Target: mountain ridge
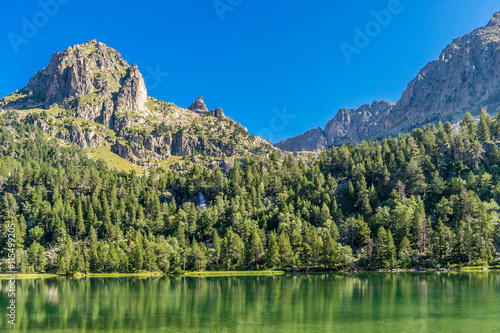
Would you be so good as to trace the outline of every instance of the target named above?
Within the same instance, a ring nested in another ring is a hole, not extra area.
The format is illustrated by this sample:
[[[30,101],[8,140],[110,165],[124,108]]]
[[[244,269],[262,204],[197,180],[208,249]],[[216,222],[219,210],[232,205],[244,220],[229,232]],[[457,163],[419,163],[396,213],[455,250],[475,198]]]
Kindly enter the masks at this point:
[[[208,110],[201,96],[190,107],[184,108],[148,96],[143,76],[136,64],[129,65],[115,49],[95,40],[69,47],[62,52],[54,53],[47,67],[35,73],[25,87],[0,100],[0,112],[17,112],[26,123],[34,124],[47,134],[85,149],[94,147],[102,153],[104,149],[108,150],[107,158],[112,160],[111,154],[115,154],[133,164],[144,167],[161,165],[183,169],[192,164],[202,164],[214,168],[229,169],[235,161],[251,154],[265,156],[275,149],[268,142],[252,135],[240,124],[226,117],[222,108]]]
[[[408,85],[398,102],[390,108],[369,114],[362,112],[364,105],[347,116],[342,108],[331,121],[334,125],[335,131],[327,131],[326,125],[322,136],[316,131],[317,141],[305,143],[310,136],[304,134],[281,141],[274,146],[291,151],[299,151],[306,147],[319,149],[329,145],[338,145],[348,142],[359,142],[363,140],[378,139],[409,131],[414,128],[442,121],[458,122],[467,110],[477,115],[484,108],[494,115],[500,106],[500,12],[496,12],[487,25],[455,39],[444,48],[437,60],[429,62]]]

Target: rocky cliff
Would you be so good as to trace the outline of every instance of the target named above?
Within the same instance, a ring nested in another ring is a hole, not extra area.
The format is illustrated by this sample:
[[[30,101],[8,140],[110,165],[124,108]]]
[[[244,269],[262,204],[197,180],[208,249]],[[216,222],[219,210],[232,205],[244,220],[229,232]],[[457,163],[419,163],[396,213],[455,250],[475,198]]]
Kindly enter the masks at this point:
[[[396,105],[386,102],[374,102],[371,106],[366,105],[356,110],[341,109],[335,117],[328,122],[322,135],[318,129],[306,133],[280,142],[276,146],[286,150],[293,151],[317,149],[328,145],[382,138],[387,136],[409,131],[414,128],[440,121],[459,122],[467,110],[477,115],[484,108],[491,114],[497,113],[500,106],[500,12],[497,12],[485,27],[481,27],[466,35],[456,39],[444,49],[438,59],[426,65],[409,84]]]
[[[498,11],[485,27],[481,27],[466,35],[458,38],[445,48],[437,60],[427,64],[409,84],[407,88],[389,116],[393,124],[402,120],[404,121],[388,131],[389,134],[403,130],[407,130],[425,123],[435,117],[453,120],[459,120],[467,110],[478,114],[483,108],[493,114],[497,112],[500,105],[500,13]]]
[[[188,107],[188,110],[199,112],[207,112],[208,110],[208,108],[207,108],[203,98],[201,95],[196,101],[192,103],[190,107]]]
[[[274,149],[270,144],[249,134],[244,127],[225,116],[221,108],[209,111],[201,96],[187,109],[148,96],[143,77],[136,64],[128,65],[119,52],[104,44],[94,40],[68,48],[63,52],[54,54],[47,67],[35,74],[29,81],[26,87],[0,100],[0,112],[14,112],[25,122],[39,127],[44,133],[85,149],[107,147],[109,151],[134,164],[142,166],[166,164],[171,165],[172,156],[185,157],[191,154],[197,162],[224,169],[231,165],[231,160],[241,158],[249,153],[265,155]],[[176,164],[181,168],[187,166]]]
[[[382,119],[393,109],[394,104],[384,101],[376,101],[370,105],[364,105],[357,109],[340,109],[334,118],[327,123],[324,130],[320,128],[310,130],[303,134],[280,142],[276,144],[278,148],[289,151],[307,151],[319,149],[329,145],[340,145],[349,142],[357,142],[378,133],[379,128],[384,127],[384,123],[377,123]]]

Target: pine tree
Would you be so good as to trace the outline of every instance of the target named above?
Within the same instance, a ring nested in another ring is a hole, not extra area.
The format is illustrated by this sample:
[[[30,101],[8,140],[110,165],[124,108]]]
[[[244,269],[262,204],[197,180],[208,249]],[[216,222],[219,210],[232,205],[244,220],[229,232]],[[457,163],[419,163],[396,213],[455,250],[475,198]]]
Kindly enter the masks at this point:
[[[396,251],[392,235],[390,231],[386,231],[384,227],[380,227],[379,231],[378,231],[376,240],[375,257],[378,267],[385,268],[389,268],[393,267],[394,263],[395,263]]]
[[[218,234],[217,230],[214,230],[213,240],[212,243],[212,247],[214,251],[214,258],[216,266],[218,266],[221,255],[221,240]]]
[[[447,253],[446,238],[446,232],[445,227],[441,219],[438,219],[438,221],[436,229],[433,238],[433,245],[434,253],[436,256],[438,260],[443,260]]]
[[[146,238],[148,237],[144,237],[143,244],[143,258],[144,256],[143,265],[144,269],[151,272],[155,270],[156,270],[156,257],[152,243]]]
[[[80,236],[81,238],[84,234],[86,230],[85,231],[85,226],[83,214],[82,205],[80,200],[78,203],[76,214],[76,238],[77,242]]]
[[[462,121],[461,125],[468,137],[473,140],[474,139],[475,131],[475,122],[474,118],[470,112],[466,112]]]
[[[71,261],[73,256],[73,244],[70,236],[68,234],[64,245],[59,252],[56,262],[56,271],[60,274],[66,274],[71,273],[70,268]]]
[[[419,202],[419,203],[414,212],[411,229],[413,238],[412,239],[416,245],[419,253],[424,253],[427,251],[427,247],[429,236],[429,229],[425,213],[423,202]]]
[[[234,269],[240,266],[242,263],[244,255],[244,244],[239,235],[235,233],[230,229],[229,229],[226,235],[224,242],[224,257],[226,261],[226,265],[225,265],[227,269]]]
[[[299,250],[299,251],[301,262],[305,269],[306,273],[308,273],[310,265],[311,265],[313,251],[311,246],[307,243],[303,243]]]
[[[144,261],[144,257],[143,238],[142,234],[140,231],[136,233],[135,241],[132,241],[130,245],[131,248],[130,257],[129,261],[132,266],[131,267],[133,271],[139,271],[143,269]]]
[[[411,244],[408,238],[404,237],[400,245],[398,256],[400,263],[402,267],[408,267],[412,260],[412,252]]]
[[[372,209],[370,203],[370,197],[365,178],[362,174],[359,184],[358,189],[358,195],[356,203],[356,206],[364,217],[369,217],[372,212]]]
[[[192,258],[193,266],[197,271],[200,271],[205,268],[206,264],[206,257],[205,252],[199,244],[198,244],[194,238],[193,237],[191,248],[191,254]]]
[[[114,244],[110,244],[109,250],[108,263],[108,267],[107,271],[112,272],[117,272],[119,268],[120,264],[120,259],[115,245]]]
[[[355,245],[358,247],[362,247],[368,244],[368,242],[370,238],[370,234],[371,232],[367,224],[364,220],[363,216],[359,216],[356,221],[356,232]]]
[[[372,212],[378,207],[379,203],[379,199],[373,183],[372,182],[369,192],[369,202],[372,209]]]
[[[482,143],[486,143],[490,141],[490,128],[487,119],[489,117],[484,109],[482,109],[481,115],[478,126],[477,131],[477,136],[478,140]]]
[[[284,267],[288,267],[292,265],[294,261],[294,255],[290,241],[288,237],[285,233],[280,233],[277,240],[278,241],[279,249],[279,253],[281,260],[281,266]]]
[[[386,260],[388,261],[389,265],[389,267],[393,267],[395,266],[396,252],[396,248],[394,243],[393,238],[391,231],[387,231],[387,249]]]
[[[323,241],[322,258],[324,260],[322,260],[325,270],[329,268],[333,269],[337,267],[338,263],[338,243],[331,237],[329,233],[326,233],[325,238]]]
[[[256,270],[257,269],[259,265],[261,259],[264,253],[262,242],[257,228],[255,226],[247,243],[247,260],[250,266],[251,265],[255,265]]]
[[[32,243],[27,252],[28,258],[28,263],[33,266],[33,271],[36,272],[43,272],[45,268],[46,264],[46,258],[45,249],[39,244],[36,241]]]
[[[322,226],[328,219],[331,219],[330,213],[330,209],[328,208],[327,204],[323,202],[321,209],[320,216],[320,222]]]
[[[281,261],[278,242],[277,237],[275,231],[271,231],[271,233],[269,234],[267,250],[266,252],[267,256],[267,265],[273,269],[275,269],[280,265]]]

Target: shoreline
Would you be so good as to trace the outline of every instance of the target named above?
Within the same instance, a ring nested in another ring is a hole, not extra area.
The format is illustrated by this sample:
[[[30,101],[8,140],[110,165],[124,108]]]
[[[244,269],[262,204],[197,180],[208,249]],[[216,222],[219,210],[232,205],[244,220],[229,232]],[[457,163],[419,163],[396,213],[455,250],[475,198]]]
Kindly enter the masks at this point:
[[[112,278],[135,277],[159,277],[168,276],[191,277],[206,277],[257,276],[279,276],[289,274],[325,274],[348,273],[432,273],[467,272],[477,272],[500,271],[500,266],[494,266],[490,267],[482,266],[477,267],[447,268],[392,269],[382,270],[364,270],[342,271],[308,271],[310,272],[287,270],[273,270],[251,271],[199,271],[189,272],[185,271],[177,274],[165,274],[161,272],[147,272],[125,273],[85,273],[68,274],[34,273],[25,274],[23,273],[14,274],[16,279],[29,279],[66,278]],[[0,273],[0,280],[6,280],[10,278],[11,274]]]
[[[189,272],[185,272],[181,274],[181,276],[194,277],[214,277],[237,276],[277,276],[286,274],[286,271],[282,270],[273,270],[271,271],[209,271]]]

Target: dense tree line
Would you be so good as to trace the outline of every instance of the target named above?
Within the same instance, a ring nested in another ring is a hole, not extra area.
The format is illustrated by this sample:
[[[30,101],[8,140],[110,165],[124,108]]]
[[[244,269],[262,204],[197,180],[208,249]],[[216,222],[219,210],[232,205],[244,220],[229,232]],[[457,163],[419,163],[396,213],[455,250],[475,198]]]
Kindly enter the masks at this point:
[[[4,258],[2,270],[7,270],[7,226],[15,225],[18,270],[22,272],[54,271],[59,273],[152,271],[175,272],[182,270],[223,270],[297,267],[304,270],[368,269],[463,264],[471,265],[493,263],[498,259],[496,248],[499,244],[500,156],[497,141],[500,137],[500,116],[493,118],[483,111],[478,124],[469,112],[456,129],[449,123],[429,126],[395,138],[357,144],[349,144],[323,151],[314,161],[305,162],[288,154],[274,152],[265,158],[254,157],[238,163],[226,173],[196,166],[184,173],[152,168],[144,175],[109,170],[104,162],[89,159],[82,149],[61,145],[57,139],[49,139],[37,127],[20,122],[14,112],[3,114],[0,130],[0,208],[2,232],[0,236],[0,257]],[[200,191],[207,199],[207,208],[196,206]]]

